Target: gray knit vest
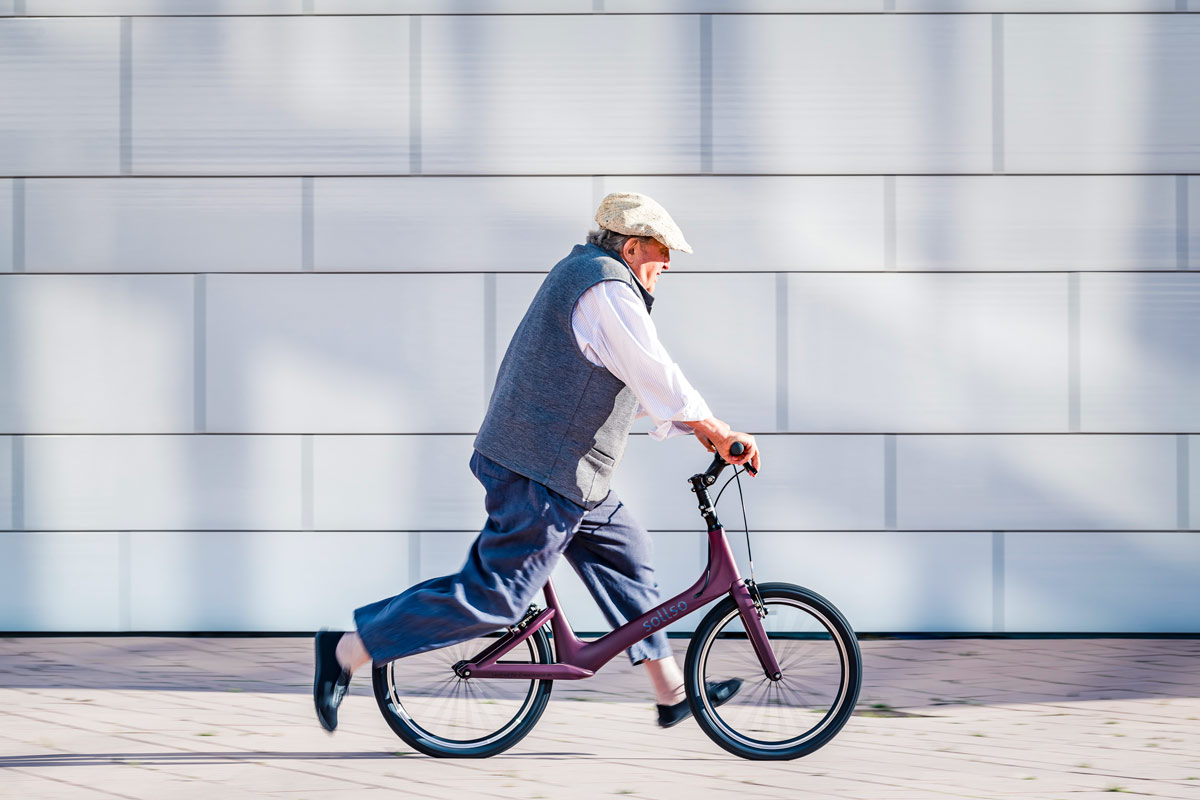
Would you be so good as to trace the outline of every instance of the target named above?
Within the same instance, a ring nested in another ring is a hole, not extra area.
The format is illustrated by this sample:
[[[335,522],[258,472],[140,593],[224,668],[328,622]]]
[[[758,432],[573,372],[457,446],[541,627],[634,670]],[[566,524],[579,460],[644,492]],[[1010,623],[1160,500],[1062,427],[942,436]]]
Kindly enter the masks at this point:
[[[628,266],[595,245],[578,245],[548,273],[513,337],[499,369],[496,385],[474,446],[484,456],[547,487],[586,508],[592,508],[607,496],[613,472],[622,457],[637,405],[634,394],[607,369],[591,364],[578,348],[570,321],[577,300],[590,287],[604,280],[618,280],[640,290]]]

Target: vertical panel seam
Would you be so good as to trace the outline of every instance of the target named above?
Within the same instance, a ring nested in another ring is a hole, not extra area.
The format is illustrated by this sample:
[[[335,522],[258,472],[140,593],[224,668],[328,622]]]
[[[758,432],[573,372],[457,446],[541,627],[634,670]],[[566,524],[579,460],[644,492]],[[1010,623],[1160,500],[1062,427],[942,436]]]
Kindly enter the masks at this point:
[[[300,438],[301,452],[300,476],[301,480],[301,530],[310,531],[314,529],[314,438],[312,434],[302,434]]]
[[[421,547],[421,538],[422,534],[418,532],[408,532],[409,554],[409,581],[411,586],[421,581],[420,559]]]
[[[301,271],[314,271],[314,177],[308,176],[301,179],[301,187],[302,191],[301,206],[302,215],[301,224]]]
[[[702,14],[699,19],[700,23],[700,173],[709,174],[713,171],[712,131],[712,14]]]
[[[897,261],[896,246],[896,176],[887,174],[884,178],[884,268],[888,270],[895,270]]]
[[[1081,431],[1081,358],[1080,349],[1081,345],[1080,334],[1081,315],[1080,304],[1080,274],[1073,272],[1068,274],[1068,432],[1076,433]]]
[[[779,432],[789,431],[789,370],[788,333],[789,325],[788,308],[789,276],[787,272],[778,272],[776,277],[776,425]]]
[[[421,132],[422,124],[421,91],[421,17],[414,15],[409,20],[409,46],[410,50],[409,73],[409,99],[410,121],[409,136],[410,170],[411,174],[420,174],[422,170],[422,147]]]
[[[118,535],[118,559],[117,582],[118,608],[118,629],[123,632],[132,630],[131,583],[131,532],[122,530]]]
[[[132,175],[132,29],[133,17],[122,17],[120,29],[120,48],[121,54],[120,77],[120,175]]]
[[[1001,531],[994,531],[992,537],[993,632],[1004,632],[1006,624],[1005,615],[1005,533]]]
[[[201,433],[206,431],[207,427],[206,413],[207,377],[206,350],[206,274],[196,274],[193,279],[194,302],[193,307],[193,363],[193,394],[194,432]]]
[[[25,524],[25,435],[12,435],[11,466],[12,495],[11,506],[11,530],[16,531],[24,531]]]
[[[1186,434],[1177,434],[1177,529],[1190,531],[1190,436]]]
[[[896,434],[884,434],[884,530],[895,530],[897,526],[897,438]]]
[[[497,367],[497,274],[487,272],[484,276],[483,297],[483,309],[484,391],[484,400],[485,408],[489,401],[493,390]]]
[[[993,172],[1002,174],[1005,169],[1004,68],[1004,14],[992,14],[992,94]]]
[[[1190,268],[1189,238],[1188,175],[1176,175],[1176,262],[1178,270],[1186,270]]]
[[[26,272],[26,189],[25,178],[13,178],[12,187],[12,270],[15,274]]]

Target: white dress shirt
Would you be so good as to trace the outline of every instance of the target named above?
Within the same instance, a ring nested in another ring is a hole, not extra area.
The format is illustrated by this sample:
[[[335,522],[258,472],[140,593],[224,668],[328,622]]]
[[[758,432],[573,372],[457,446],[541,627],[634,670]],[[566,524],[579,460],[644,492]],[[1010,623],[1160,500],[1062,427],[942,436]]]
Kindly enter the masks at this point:
[[[604,280],[587,289],[580,298],[572,312],[571,323],[578,347],[591,364],[604,367],[631,389],[639,403],[638,417],[649,416],[654,426],[649,436],[657,441],[693,431],[681,422],[700,420],[713,416],[710,409],[663,347],[643,300],[634,288],[621,281]]]

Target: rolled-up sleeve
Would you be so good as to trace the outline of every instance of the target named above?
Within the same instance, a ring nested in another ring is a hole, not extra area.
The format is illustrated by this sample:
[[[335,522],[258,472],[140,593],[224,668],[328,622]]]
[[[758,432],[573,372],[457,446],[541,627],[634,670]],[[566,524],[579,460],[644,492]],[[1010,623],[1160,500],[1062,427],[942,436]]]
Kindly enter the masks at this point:
[[[631,389],[639,403],[639,416],[647,416],[652,422],[651,438],[659,440],[691,432],[691,428],[681,423],[709,418],[713,414],[702,397],[686,378],[659,340],[656,328],[640,296],[628,285],[620,281],[607,280],[590,287],[580,298],[572,313],[572,328],[581,351],[591,363],[604,367]]]

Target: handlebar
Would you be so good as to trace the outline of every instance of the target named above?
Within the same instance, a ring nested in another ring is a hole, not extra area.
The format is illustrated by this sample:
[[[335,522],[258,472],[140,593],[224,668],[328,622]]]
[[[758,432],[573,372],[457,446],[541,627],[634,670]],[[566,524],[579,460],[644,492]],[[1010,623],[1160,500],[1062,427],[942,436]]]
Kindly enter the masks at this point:
[[[702,475],[704,481],[704,485],[711,486],[716,480],[725,467],[730,465],[719,452],[714,452],[714,458],[708,469]],[[738,456],[745,452],[745,446],[740,442],[734,442],[730,448],[730,454],[734,456]],[[749,462],[742,466],[753,475],[758,473]]]

